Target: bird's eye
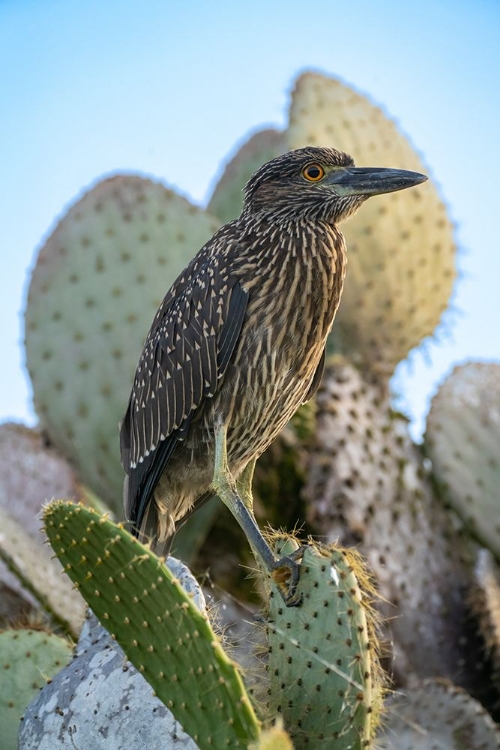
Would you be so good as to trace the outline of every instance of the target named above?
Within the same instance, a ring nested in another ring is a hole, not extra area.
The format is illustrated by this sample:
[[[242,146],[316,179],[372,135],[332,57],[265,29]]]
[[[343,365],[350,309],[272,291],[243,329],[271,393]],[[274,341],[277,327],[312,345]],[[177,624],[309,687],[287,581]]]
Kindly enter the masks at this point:
[[[304,167],[302,171],[302,174],[305,179],[312,182],[317,182],[323,178],[325,172],[322,166],[316,163],[312,163]]]

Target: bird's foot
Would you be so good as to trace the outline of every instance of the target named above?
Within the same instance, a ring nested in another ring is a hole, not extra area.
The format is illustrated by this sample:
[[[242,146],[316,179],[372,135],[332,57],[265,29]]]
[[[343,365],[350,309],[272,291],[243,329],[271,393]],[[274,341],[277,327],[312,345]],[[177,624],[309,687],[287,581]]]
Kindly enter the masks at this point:
[[[283,557],[273,562],[270,567],[270,574],[278,588],[283,599],[287,607],[300,606],[302,599],[302,592],[297,592],[297,587],[300,577],[300,562],[304,548],[300,547],[289,555]]]
[[[297,595],[297,586],[300,575],[300,561],[303,550],[299,548],[277,560],[275,555],[262,535],[254,517],[251,488],[251,484],[255,460],[250,463],[236,482],[231,474],[227,461],[226,427],[222,424],[217,424],[215,431],[215,457],[212,487],[214,492],[228,508],[236,519],[247,537],[251,547],[260,567],[270,575],[277,586],[286,606],[300,606],[303,594]]]

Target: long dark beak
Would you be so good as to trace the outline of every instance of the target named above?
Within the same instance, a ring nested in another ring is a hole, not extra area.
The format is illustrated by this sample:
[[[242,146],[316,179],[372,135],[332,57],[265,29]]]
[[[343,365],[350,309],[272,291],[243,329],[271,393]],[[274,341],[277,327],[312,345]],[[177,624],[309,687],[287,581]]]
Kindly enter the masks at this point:
[[[420,184],[428,179],[425,175],[411,171],[387,168],[379,168],[348,167],[331,170],[323,184],[329,184],[339,196],[370,196],[402,190]]]

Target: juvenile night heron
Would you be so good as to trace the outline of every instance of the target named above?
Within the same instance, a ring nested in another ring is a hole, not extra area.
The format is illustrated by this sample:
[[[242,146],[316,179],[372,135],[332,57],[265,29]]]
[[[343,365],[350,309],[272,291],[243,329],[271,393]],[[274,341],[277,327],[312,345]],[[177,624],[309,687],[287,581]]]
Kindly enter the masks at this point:
[[[121,456],[126,475],[124,494],[125,511],[136,535],[153,541],[159,551],[167,552],[176,529],[184,518],[213,495],[218,495],[234,514],[246,534],[256,556],[267,569],[287,566],[296,578],[297,566],[289,559],[276,561],[253,517],[251,483],[255,461],[272,442],[300,405],[313,396],[322,376],[325,346],[338,307],[345,275],[346,246],[337,224],[354,213],[367,197],[411,187],[428,178],[418,173],[386,168],[356,168],[351,157],[334,149],[309,147],[289,152],[263,165],[246,184],[243,209],[239,218],[222,227],[187,266],[167,293],[155,317],[140,358],[126,414],[121,425]],[[293,585],[290,581],[289,599],[293,599]]]

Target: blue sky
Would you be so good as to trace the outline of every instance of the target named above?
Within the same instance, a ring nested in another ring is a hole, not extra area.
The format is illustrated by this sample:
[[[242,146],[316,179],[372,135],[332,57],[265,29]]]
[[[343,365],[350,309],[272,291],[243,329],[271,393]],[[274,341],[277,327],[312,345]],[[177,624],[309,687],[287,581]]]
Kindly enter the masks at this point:
[[[72,0],[0,0],[0,142],[2,170],[0,212],[2,251],[0,418],[34,423],[29,383],[23,366],[22,316],[29,272],[38,246],[66,205],[99,176],[119,170],[153,174],[198,202],[204,201],[224,159],[249,130],[263,124],[284,125],[291,82],[300,70],[313,67],[337,76],[366,93],[393,115],[421,152],[439,186],[457,226],[461,275],[450,316],[438,342],[399,367],[397,386],[419,433],[430,395],[454,364],[470,359],[500,360],[500,245],[497,225],[500,160],[500,4],[497,0],[396,2],[318,0],[307,2],[228,2]]]

